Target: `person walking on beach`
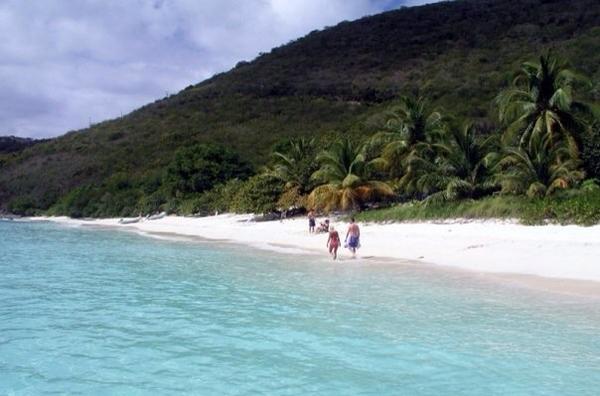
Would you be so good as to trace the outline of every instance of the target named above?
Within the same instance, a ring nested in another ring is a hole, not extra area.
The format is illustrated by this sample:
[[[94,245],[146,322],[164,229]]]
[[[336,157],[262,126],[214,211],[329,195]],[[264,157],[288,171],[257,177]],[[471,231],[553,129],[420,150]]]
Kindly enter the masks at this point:
[[[340,240],[338,232],[335,230],[334,226],[330,226],[329,229],[329,236],[327,241],[327,245],[330,255],[332,255],[334,260],[338,259],[337,258],[337,251],[340,245]]]
[[[316,220],[315,214],[313,210],[312,209],[308,212],[309,228],[309,233],[314,233],[315,230]]]
[[[360,231],[359,227],[355,222],[354,216],[350,220],[350,222],[345,239],[346,246],[349,248],[352,253],[354,259],[356,256],[356,252],[360,245]]]

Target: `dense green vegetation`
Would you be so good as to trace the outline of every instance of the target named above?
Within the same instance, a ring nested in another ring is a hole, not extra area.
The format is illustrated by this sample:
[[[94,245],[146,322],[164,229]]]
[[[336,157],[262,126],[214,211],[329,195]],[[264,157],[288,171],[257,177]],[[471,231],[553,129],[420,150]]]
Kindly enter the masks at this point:
[[[476,200],[470,199],[450,202],[425,204],[421,201],[414,201],[383,209],[364,211],[355,216],[360,221],[370,221],[377,222],[425,220],[435,221],[469,219],[494,219],[519,220],[523,223],[535,225],[550,222],[562,224],[571,224],[592,225],[600,222],[600,192],[596,189],[589,191],[570,191],[550,197],[536,198],[529,198],[525,196],[492,196]]]
[[[557,1],[549,0],[465,0],[397,10],[315,32],[206,81],[117,119],[0,157],[0,206],[14,212],[31,214],[38,211],[75,216],[124,216],[163,210],[186,214],[220,211],[261,212],[312,206],[326,210],[358,210],[376,203],[423,201],[416,212],[423,214],[454,208],[459,216],[463,206],[507,202],[555,208],[536,212],[554,220],[587,223],[579,214],[595,210],[594,204],[577,204],[595,195],[560,198],[593,183],[587,179],[600,177],[600,136],[593,105],[600,97],[600,4],[592,0]],[[570,202],[581,211],[561,218],[566,205],[559,202]],[[583,78],[561,59],[569,59]],[[529,217],[517,210],[516,217]]]
[[[163,183],[171,196],[180,197],[201,193],[211,189],[216,185],[225,181],[238,178],[245,179],[251,175],[252,170],[250,164],[242,161],[236,153],[221,146],[199,144],[178,150],[173,161],[166,169]]]

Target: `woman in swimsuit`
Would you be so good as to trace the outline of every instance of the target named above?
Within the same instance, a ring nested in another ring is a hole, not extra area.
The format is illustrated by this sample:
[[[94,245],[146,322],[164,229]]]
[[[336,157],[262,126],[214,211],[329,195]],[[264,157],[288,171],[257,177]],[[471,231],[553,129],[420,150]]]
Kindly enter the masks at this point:
[[[338,259],[337,258],[337,251],[340,245],[340,240],[338,232],[337,232],[333,226],[330,226],[329,231],[329,236],[327,242],[327,246],[329,250],[329,252],[333,257],[334,260]]]

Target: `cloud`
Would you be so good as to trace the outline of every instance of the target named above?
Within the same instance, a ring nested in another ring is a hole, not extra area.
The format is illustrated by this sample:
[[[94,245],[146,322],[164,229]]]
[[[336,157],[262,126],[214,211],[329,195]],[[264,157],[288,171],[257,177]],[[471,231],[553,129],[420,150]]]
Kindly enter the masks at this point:
[[[318,28],[376,13],[407,3],[416,4],[414,0],[220,0],[208,1],[186,0],[55,0],[35,1],[7,0],[0,3],[0,73],[0,134],[37,137],[53,136],[126,113],[142,105],[228,69],[241,60],[251,60],[258,54]]]

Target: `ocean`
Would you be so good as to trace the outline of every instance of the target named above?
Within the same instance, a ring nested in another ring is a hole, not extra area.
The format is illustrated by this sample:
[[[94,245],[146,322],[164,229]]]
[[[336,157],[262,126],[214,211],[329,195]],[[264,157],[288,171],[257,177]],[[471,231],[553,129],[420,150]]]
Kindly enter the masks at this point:
[[[598,395],[600,384],[600,299],[534,290],[468,272],[443,270],[432,266],[358,259],[334,262],[325,257],[280,254],[254,250],[240,246],[197,241],[158,239],[123,231],[32,222],[0,221],[0,394],[15,395],[66,394],[107,395],[186,394],[219,395]]]

